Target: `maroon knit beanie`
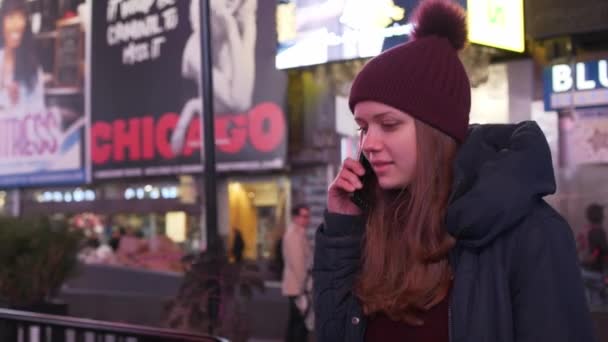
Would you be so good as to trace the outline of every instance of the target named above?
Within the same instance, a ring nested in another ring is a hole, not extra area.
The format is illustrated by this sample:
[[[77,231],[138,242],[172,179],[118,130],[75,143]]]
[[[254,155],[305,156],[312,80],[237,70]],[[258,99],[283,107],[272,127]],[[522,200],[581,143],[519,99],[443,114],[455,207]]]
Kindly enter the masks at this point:
[[[351,90],[349,101],[350,110],[354,112],[355,105],[362,101],[375,101],[398,109],[439,130],[461,142],[466,138],[469,119],[471,90],[468,78],[457,52],[464,47],[467,38],[466,17],[463,8],[448,0],[422,0],[413,16],[414,31],[411,41],[383,52],[368,62],[354,80]]]

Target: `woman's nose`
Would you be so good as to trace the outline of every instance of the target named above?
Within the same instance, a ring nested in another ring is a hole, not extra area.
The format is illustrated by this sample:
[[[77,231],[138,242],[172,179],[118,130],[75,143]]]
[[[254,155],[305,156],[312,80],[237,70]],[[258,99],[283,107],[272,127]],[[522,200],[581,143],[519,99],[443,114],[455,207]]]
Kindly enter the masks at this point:
[[[382,146],[382,142],[378,135],[371,131],[370,129],[365,136],[363,138],[361,144],[361,148],[365,153],[376,152],[380,150]]]

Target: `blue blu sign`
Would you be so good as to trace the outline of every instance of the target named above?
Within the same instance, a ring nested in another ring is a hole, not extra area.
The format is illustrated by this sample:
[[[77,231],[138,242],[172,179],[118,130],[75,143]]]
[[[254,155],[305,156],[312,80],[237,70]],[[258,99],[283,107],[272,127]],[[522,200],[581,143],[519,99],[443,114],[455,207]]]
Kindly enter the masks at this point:
[[[560,64],[547,67],[544,71],[544,96],[545,110],[556,110],[568,108],[577,108],[603,106],[608,106],[608,59],[585,62],[580,62],[572,65],[564,64]]]

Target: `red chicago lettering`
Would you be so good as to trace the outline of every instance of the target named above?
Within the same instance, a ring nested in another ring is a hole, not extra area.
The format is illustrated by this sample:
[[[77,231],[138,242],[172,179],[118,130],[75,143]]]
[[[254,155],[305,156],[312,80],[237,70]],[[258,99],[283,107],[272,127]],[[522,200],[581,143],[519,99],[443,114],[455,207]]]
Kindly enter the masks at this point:
[[[118,119],[110,123],[101,121],[95,122],[92,127],[91,138],[91,153],[94,164],[104,164],[110,161],[128,161],[153,160],[158,157],[165,159],[172,159],[176,157],[171,147],[171,136],[180,117],[177,113],[165,113],[156,120],[151,115],[138,118]],[[215,132],[217,149],[222,153],[236,154],[242,152],[248,141],[255,150],[262,152],[271,152],[281,145],[285,138],[286,132],[285,118],[281,108],[274,103],[266,102],[255,107],[247,114],[230,114],[218,115],[215,120]],[[202,148],[202,136],[200,118],[196,117],[190,122],[186,134],[185,142],[181,153],[182,157],[191,157]]]
[[[190,124],[188,128],[185,145],[183,149],[183,156],[188,157],[192,156],[195,151],[201,149],[202,140],[200,118],[196,117]]]
[[[119,161],[125,161],[125,151],[129,152],[129,160],[136,161],[141,158],[140,147],[140,118],[130,118],[127,127],[125,120],[116,120],[113,126],[114,138],[114,142],[113,146],[114,150],[114,160]]]
[[[148,116],[143,118],[142,123],[142,136],[143,160],[150,160],[154,159],[155,150],[154,147],[154,117]]]
[[[92,127],[91,134],[91,150],[92,160],[94,164],[103,164],[109,161],[111,157],[112,147],[112,128],[111,124],[104,122],[100,121],[95,123]]]
[[[247,139],[247,117],[243,114],[236,115],[224,115],[216,118],[215,126],[216,144],[221,152],[230,153],[238,153],[245,146]]]
[[[172,133],[177,124],[179,118],[178,114],[174,113],[165,113],[160,119],[157,124],[155,137],[157,150],[164,159],[170,159],[174,157],[173,151],[172,151],[170,143],[170,133]]]
[[[264,103],[257,106],[251,111],[249,121],[249,133],[251,142],[255,149],[261,152],[271,152],[280,145],[284,138],[286,126],[284,116],[280,107],[273,103]]]

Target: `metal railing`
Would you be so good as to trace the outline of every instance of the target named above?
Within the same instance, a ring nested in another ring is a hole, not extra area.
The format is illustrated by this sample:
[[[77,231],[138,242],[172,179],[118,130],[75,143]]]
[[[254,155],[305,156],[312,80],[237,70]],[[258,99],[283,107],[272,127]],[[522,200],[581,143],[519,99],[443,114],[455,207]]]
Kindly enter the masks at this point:
[[[0,309],[0,341],[5,342],[176,342],[180,341],[201,342],[229,342],[224,339],[212,336],[173,330],[119,323],[100,321],[70,317],[4,309]]]

